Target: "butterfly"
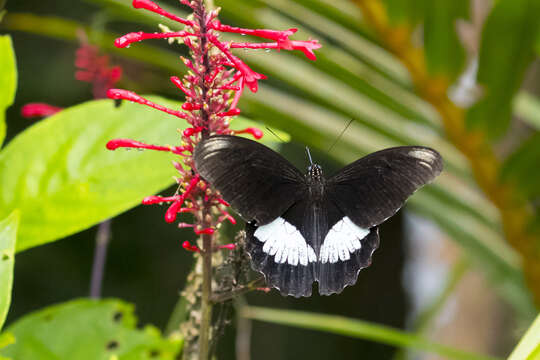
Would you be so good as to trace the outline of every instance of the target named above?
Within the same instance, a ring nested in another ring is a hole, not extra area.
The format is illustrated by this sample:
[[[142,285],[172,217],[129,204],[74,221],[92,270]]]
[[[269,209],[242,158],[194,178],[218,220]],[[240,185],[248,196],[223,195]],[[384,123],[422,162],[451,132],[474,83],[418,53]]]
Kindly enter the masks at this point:
[[[379,245],[378,226],[398,211],[410,195],[440,174],[443,166],[441,155],[433,149],[420,146],[393,147],[372,153],[346,166],[326,179],[320,166],[312,163],[304,174],[278,153],[259,143],[245,138],[218,134],[202,140],[194,149],[194,159],[197,172],[218,191],[246,222],[246,246],[251,258],[252,267],[264,275],[268,285],[278,289],[282,295],[311,296],[314,282],[318,282],[318,290],[321,295],[339,293],[347,286],[356,283],[359,271],[371,264],[372,255]]]

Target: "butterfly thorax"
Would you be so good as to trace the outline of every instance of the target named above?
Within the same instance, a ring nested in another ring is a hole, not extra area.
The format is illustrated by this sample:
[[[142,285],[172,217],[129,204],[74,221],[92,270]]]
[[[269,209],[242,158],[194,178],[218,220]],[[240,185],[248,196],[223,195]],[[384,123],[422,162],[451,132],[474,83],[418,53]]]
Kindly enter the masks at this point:
[[[308,187],[312,200],[321,200],[323,197],[325,184],[326,180],[323,175],[322,169],[318,164],[314,164],[309,166],[307,172],[305,176]]]

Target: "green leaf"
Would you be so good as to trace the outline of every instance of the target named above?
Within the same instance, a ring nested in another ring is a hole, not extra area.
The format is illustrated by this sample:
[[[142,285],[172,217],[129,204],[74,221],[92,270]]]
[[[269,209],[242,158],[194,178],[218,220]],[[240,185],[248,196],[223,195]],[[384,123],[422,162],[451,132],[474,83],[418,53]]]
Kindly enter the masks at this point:
[[[511,354],[508,360],[540,360],[540,314],[533,323],[519,342],[517,346]]]
[[[16,61],[11,39],[9,35],[0,36],[0,149],[4,140],[6,132],[5,114],[5,110],[13,103],[15,95],[17,83],[17,74]]]
[[[142,329],[137,329],[137,320],[133,312],[134,306],[115,299],[102,300],[80,299],[49,307],[25,316],[6,329],[15,336],[16,342],[0,350],[0,354],[18,360],[38,359],[43,360],[109,360],[113,359],[122,360],[166,359],[173,360],[182,347],[182,338],[163,338],[158,329],[152,326],[147,326]]]
[[[539,30],[540,18],[538,14],[540,10],[540,0],[499,0],[489,16],[483,29],[479,60],[478,83],[483,87],[484,97],[470,109],[467,115],[467,121],[470,126],[477,127],[484,131],[493,139],[500,137],[507,131],[511,118],[513,97],[521,85],[526,69],[533,59],[536,36]]]
[[[514,111],[514,114],[518,116],[525,122],[529,125],[540,131],[540,100],[535,96],[525,91],[520,91],[514,99],[513,107]]]
[[[465,50],[457,34],[457,28],[456,24],[458,19],[468,17],[469,0],[440,0],[426,2],[426,11],[424,23],[424,38],[425,54],[427,62],[427,67],[430,73],[436,75],[444,75],[450,80],[455,79],[462,69],[465,61]]]
[[[2,328],[8,312],[11,301],[11,296],[13,281],[13,273],[15,257],[15,247],[17,235],[17,231],[19,222],[19,211],[15,211],[4,219],[0,221],[0,329]]]
[[[5,347],[16,342],[14,337],[11,333],[5,332],[4,333],[0,333],[0,350]],[[0,360],[12,360],[1,355],[0,356]]]
[[[241,312],[241,316],[262,321],[321,331],[357,338],[375,341],[394,346],[403,347],[429,352],[435,353],[446,359],[480,360],[495,359],[491,357],[469,353],[430,341],[424,338],[397,329],[360,320],[352,319],[340,316],[319,314],[297,311],[280,310],[250,306],[242,308]]]
[[[522,193],[528,198],[540,197],[540,171],[538,168],[538,159],[540,159],[540,132],[536,132],[528,139],[521,144],[505,161],[501,169],[500,178],[502,182],[512,182],[517,188]]]
[[[0,154],[0,216],[4,216],[15,208],[21,209],[21,220],[17,245],[17,251],[50,242],[82,230],[138,205],[143,198],[171,185],[177,172],[171,164],[172,159],[178,160],[178,156],[154,151],[108,151],[105,147],[108,140],[116,138],[129,138],[152,144],[177,144],[180,140],[177,129],[186,127],[186,122],[156,110],[124,101],[119,108],[115,108],[111,99],[88,102],[62,111],[36,124],[16,137]],[[155,97],[149,97],[153,101],[171,108],[180,108],[181,103]],[[240,129],[254,124],[239,118],[233,122],[232,128]]]

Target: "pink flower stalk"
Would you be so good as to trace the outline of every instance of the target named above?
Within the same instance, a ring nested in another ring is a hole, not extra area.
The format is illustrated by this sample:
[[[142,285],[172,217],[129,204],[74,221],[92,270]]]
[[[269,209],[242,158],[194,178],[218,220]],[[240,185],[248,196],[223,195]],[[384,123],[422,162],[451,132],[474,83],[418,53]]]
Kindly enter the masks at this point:
[[[96,46],[89,45],[84,40],[76,52],[75,65],[77,69],[75,73],[75,78],[80,81],[88,82],[93,85],[93,95],[95,99],[107,98],[107,91],[114,86],[120,80],[122,73],[122,68],[119,66],[109,66],[109,56],[105,55],[100,55],[99,50]]]
[[[83,33],[81,36],[81,45],[76,51],[75,65],[76,69],[75,76],[77,80],[91,83],[93,86],[93,95],[94,99],[107,98],[107,91],[114,86],[120,80],[122,73],[122,68],[119,66],[109,66],[109,56],[99,54],[99,49],[95,46],[89,45]],[[50,116],[62,110],[63,108],[43,103],[30,103],[25,105],[21,109],[21,115],[25,118],[41,118]]]
[[[62,110],[62,108],[51,105],[44,103],[29,103],[24,105],[21,109],[21,116],[25,118],[40,118],[50,116]]]
[[[132,4],[135,8],[148,10],[184,25],[184,30],[159,33],[132,32],[115,40],[115,47],[124,48],[137,42],[149,39],[160,39],[181,38],[190,51],[191,59],[180,58],[189,71],[182,79],[174,76],[169,79],[185,96],[185,101],[180,109],[170,109],[154,103],[130,91],[118,89],[110,89],[107,93],[109,98],[126,100],[142,104],[186,120],[189,127],[182,132],[180,146],[162,146],[145,144],[134,140],[120,139],[111,140],[107,145],[108,149],[113,150],[120,147],[147,149],[172,152],[183,157],[183,166],[177,162],[173,164],[180,174],[178,181],[181,194],[167,197],[149,196],[143,200],[143,204],[170,203],[165,215],[166,222],[174,222],[178,213],[189,212],[195,216],[195,225],[180,223],[179,227],[192,229],[198,235],[212,235],[222,222],[227,221],[235,225],[236,221],[225,209],[230,205],[200,179],[194,168],[193,151],[199,141],[213,134],[249,134],[259,140],[263,135],[262,131],[255,128],[232,130],[230,124],[234,117],[240,114],[238,103],[246,85],[254,93],[258,88],[258,81],[267,78],[262,74],[257,73],[231,51],[236,48],[256,49],[301,50],[310,60],[315,60],[314,50],[321,47],[317,40],[303,41],[289,40],[298,29],[290,29],[282,31],[263,29],[245,29],[221,24],[217,19],[218,10],[207,12],[202,0],[180,0],[181,3],[191,8],[193,12],[193,20],[184,19],[166,11],[150,0],[134,0]],[[225,42],[219,39],[222,32],[245,34],[269,40],[271,42],[251,43]],[[183,246],[186,250],[200,252],[197,248],[184,241]],[[234,249],[234,243],[216,248]]]

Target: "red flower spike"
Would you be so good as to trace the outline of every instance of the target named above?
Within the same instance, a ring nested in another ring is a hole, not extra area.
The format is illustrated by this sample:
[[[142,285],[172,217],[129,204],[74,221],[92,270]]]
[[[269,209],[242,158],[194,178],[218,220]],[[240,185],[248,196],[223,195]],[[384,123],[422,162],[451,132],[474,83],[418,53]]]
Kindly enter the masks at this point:
[[[134,8],[139,9],[145,9],[166,17],[174,21],[176,21],[188,26],[192,26],[195,25],[193,22],[179,17],[164,10],[152,1],[148,0],[133,0],[132,4]]]
[[[313,50],[321,47],[321,45],[315,40],[312,41],[289,41],[281,43],[234,43],[236,42],[230,43],[230,48],[258,49],[274,49],[278,50],[282,49],[289,50],[300,50],[305,54],[308,59],[313,60],[317,60]]]
[[[200,252],[200,249],[196,246],[190,244],[189,241],[184,241],[182,244],[182,246],[185,250],[193,252]]]
[[[225,249],[232,250],[236,249],[236,244],[232,243],[228,244],[218,246],[219,249]]]
[[[252,127],[251,128],[247,128],[242,130],[235,130],[234,133],[237,134],[247,133],[252,135],[257,140],[262,138],[264,134],[263,133],[260,129]]]
[[[245,80],[246,85],[249,87],[252,92],[256,92],[258,88],[257,80],[267,79],[265,75],[257,73],[242,61],[231,53],[229,49],[214,36],[209,34],[208,33],[208,38],[217,48],[223,52],[234,65],[238,70],[242,72]]]
[[[182,104],[182,109],[188,111],[198,110],[202,107],[201,106],[200,104],[195,104],[186,102]]]
[[[185,87],[184,86],[179,78],[175,76],[174,76],[170,78],[171,82],[176,86],[182,91],[184,92],[186,96],[191,97],[195,97],[195,93],[191,90],[190,90]]]
[[[169,146],[163,146],[144,144],[144,143],[129,139],[115,139],[110,141],[106,144],[107,150],[115,150],[119,148],[134,148],[154,150],[160,151],[175,152],[174,150],[179,147],[172,148]]]
[[[218,220],[218,222],[223,222],[224,220],[228,220],[231,224],[235,225],[237,223],[235,218],[230,215],[230,214],[225,211],[221,210],[221,212],[223,215]]]
[[[165,220],[167,223],[171,223],[175,221],[179,210],[181,207],[184,199],[180,197],[180,199],[176,201],[170,206],[166,212],[165,216]]]
[[[108,97],[136,102],[184,119],[188,122],[187,128],[182,131],[182,146],[160,146],[144,144],[133,140],[121,139],[112,140],[107,146],[111,149],[122,147],[140,148],[171,152],[185,158],[183,164],[172,162],[180,175],[176,181],[185,188],[182,194],[168,197],[150,196],[143,200],[144,204],[170,203],[165,215],[166,222],[175,222],[178,213],[191,212],[195,219],[194,224],[182,223],[177,224],[182,228],[191,227],[197,235],[213,235],[219,225],[227,220],[234,224],[236,220],[223,208],[229,205],[194,172],[193,150],[201,139],[218,134],[248,133],[258,139],[263,135],[259,129],[249,128],[234,132],[229,128],[230,118],[241,114],[237,106],[246,86],[254,93],[258,88],[258,81],[267,78],[262,74],[257,73],[232,52],[232,48],[274,49],[279,50],[301,50],[311,59],[315,58],[313,51],[321,46],[315,41],[294,41],[289,39],[297,30],[291,29],[282,31],[265,29],[245,29],[221,24],[217,18],[218,11],[207,11],[203,0],[179,0],[193,10],[193,20],[183,19],[164,10],[151,0],[133,0],[134,8],[143,8],[178,22],[187,27],[182,31],[150,34],[152,33],[137,32],[124,35],[116,40],[117,47],[126,47],[131,43],[148,39],[182,38],[190,53],[190,59],[180,57],[188,71],[182,78],[174,76],[170,78],[171,82],[185,94],[186,98],[181,110],[186,112],[169,109],[145,99],[133,92],[117,89],[113,89],[108,92]],[[219,32],[241,33],[259,37],[271,41],[266,43],[232,43],[224,42],[219,39]],[[183,246],[186,250],[199,252],[202,250],[184,241]],[[91,75],[83,68],[79,74],[80,78],[90,79]],[[235,249],[234,243],[220,246],[224,249]],[[113,69],[109,69],[110,78],[117,76]],[[219,248],[214,245],[212,249]]]
[[[233,108],[226,112],[216,114],[220,117],[230,116],[234,116],[239,115],[241,111],[237,108]]]
[[[114,45],[118,48],[124,48],[129,47],[132,43],[137,42],[148,39],[158,39],[179,37],[196,36],[195,34],[184,31],[173,32],[159,33],[146,33],[142,32],[135,32],[129,33],[115,40]]]
[[[230,107],[231,109],[236,108],[237,105],[243,93],[244,85],[244,79],[242,78],[240,78],[239,83],[239,91],[236,92],[233,100]]]
[[[230,205],[229,203],[224,200],[220,198],[215,199],[221,204],[227,207],[231,206]]]
[[[235,33],[239,33],[243,35],[250,35],[276,41],[284,41],[288,40],[288,37],[292,35],[298,31],[298,29],[294,28],[289,29],[285,31],[272,30],[264,29],[248,29],[230,26],[221,24],[222,23],[217,20],[211,23],[211,28],[223,32]]]
[[[192,228],[196,225],[193,224],[185,223],[178,223],[178,228]]]
[[[180,195],[177,195],[169,197],[153,196],[149,196],[144,198],[142,202],[143,205],[148,205],[161,203],[166,202],[171,202],[176,201],[180,199]]]
[[[208,235],[214,234],[215,230],[214,228],[205,228],[203,229],[196,229],[194,230],[195,234],[199,235],[204,234],[210,234]]]
[[[21,108],[21,116],[25,118],[36,118],[47,117],[52,115],[62,110],[64,108],[54,106],[44,103],[28,103]]]
[[[183,131],[183,135],[187,137],[193,136],[193,135],[201,132],[204,128],[202,127],[198,127],[194,128],[188,128]]]
[[[183,112],[170,109],[161,105],[152,102],[146,99],[131,91],[119,89],[109,89],[107,92],[107,97],[111,99],[120,99],[139,103],[153,108],[164,112],[178,117],[183,119],[187,119],[187,114]]]

